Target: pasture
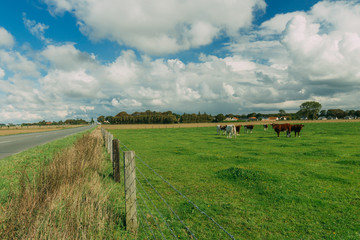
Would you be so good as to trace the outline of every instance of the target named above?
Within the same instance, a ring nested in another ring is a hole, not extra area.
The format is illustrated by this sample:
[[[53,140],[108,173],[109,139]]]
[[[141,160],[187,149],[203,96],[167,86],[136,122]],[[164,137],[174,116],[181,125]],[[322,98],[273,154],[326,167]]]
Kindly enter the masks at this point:
[[[339,123],[305,123],[299,137],[287,138],[283,132],[278,139],[271,125],[266,133],[261,126],[255,126],[252,134],[244,134],[244,128],[236,138],[228,139],[223,135],[217,135],[215,127],[159,129],[111,129],[110,132],[128,148],[135,151],[141,159],[192,201],[237,239],[360,239],[360,122]],[[194,233],[198,239],[227,239],[223,233],[184,199],[180,198],[173,192],[141,162],[137,160],[136,166],[166,199],[184,222]],[[145,179],[137,171],[137,177],[150,196],[167,223],[174,227],[174,233],[181,239],[187,239],[189,234],[166,208],[148,186]],[[156,220],[161,218],[155,210],[145,208],[146,203],[138,199],[138,213],[140,220],[140,236],[145,229],[152,229],[156,225],[162,228],[165,236],[171,235],[163,222],[156,224]],[[144,194],[138,185],[139,196]]]

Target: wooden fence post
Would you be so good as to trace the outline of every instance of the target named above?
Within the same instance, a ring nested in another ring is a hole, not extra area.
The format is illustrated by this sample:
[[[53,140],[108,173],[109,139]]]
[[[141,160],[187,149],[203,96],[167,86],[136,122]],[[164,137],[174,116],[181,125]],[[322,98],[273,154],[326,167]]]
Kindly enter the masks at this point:
[[[119,140],[117,139],[113,139],[112,142],[112,159],[113,173],[114,181],[116,182],[120,182],[120,157],[119,144]]]
[[[124,174],[125,194],[125,198],[126,220],[126,228],[127,230],[135,233],[136,235],[138,228],[137,218],[136,197],[136,182],[135,159],[135,152],[131,151],[125,151],[124,154]]]

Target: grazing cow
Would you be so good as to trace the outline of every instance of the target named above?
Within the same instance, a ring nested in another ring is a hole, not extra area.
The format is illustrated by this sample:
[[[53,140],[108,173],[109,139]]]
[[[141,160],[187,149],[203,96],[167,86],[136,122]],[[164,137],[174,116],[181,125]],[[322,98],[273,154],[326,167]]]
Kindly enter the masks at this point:
[[[236,129],[234,125],[227,125],[226,130],[226,134],[227,138],[232,138],[233,134],[234,135],[236,139]]]
[[[300,132],[304,126],[305,125],[299,124],[297,125],[291,125],[291,131],[294,131],[295,135],[295,138],[297,133],[299,138],[300,136],[299,134]]]
[[[217,130],[217,135],[221,135],[220,134],[222,130],[224,135],[225,134],[227,125],[218,125],[216,126]]]
[[[251,134],[254,127],[254,125],[245,125],[244,128],[244,132],[247,133],[248,133],[249,130]]]
[[[267,131],[268,130],[268,126],[269,125],[265,124],[262,126],[264,127],[264,131]]]
[[[287,132],[287,137],[291,137],[291,125],[287,123],[285,124],[273,124],[275,123],[271,124],[273,129],[274,129],[278,136],[279,137],[280,132],[285,131]]]
[[[240,134],[240,130],[242,125],[236,125],[235,128],[236,128],[236,132],[239,134]]]

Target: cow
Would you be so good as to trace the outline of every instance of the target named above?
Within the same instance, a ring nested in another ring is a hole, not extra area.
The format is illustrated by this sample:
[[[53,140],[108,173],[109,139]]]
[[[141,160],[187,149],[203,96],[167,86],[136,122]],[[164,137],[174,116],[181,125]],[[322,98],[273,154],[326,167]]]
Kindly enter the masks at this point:
[[[248,133],[249,129],[251,134],[254,127],[254,125],[245,125],[244,128],[244,132],[247,133]]]
[[[222,130],[224,135],[225,134],[227,125],[218,125],[216,126],[217,130],[217,135],[221,135],[220,134]]]
[[[300,132],[304,126],[305,125],[299,124],[295,125],[291,125],[291,132],[292,130],[295,134],[295,138],[297,133],[299,138],[300,136],[299,134]]]
[[[233,125],[227,125],[226,128],[226,134],[227,138],[232,138],[233,134],[234,135],[236,139],[236,127]]]
[[[240,130],[242,125],[236,125],[235,128],[236,128],[236,132],[239,134],[240,134]]]
[[[264,127],[264,131],[267,131],[268,129],[268,124],[264,124],[263,127]]]
[[[278,136],[279,137],[280,132],[285,131],[287,132],[287,137],[291,137],[291,125],[287,123],[285,124],[273,124],[275,123],[271,124],[273,129],[274,129]]]

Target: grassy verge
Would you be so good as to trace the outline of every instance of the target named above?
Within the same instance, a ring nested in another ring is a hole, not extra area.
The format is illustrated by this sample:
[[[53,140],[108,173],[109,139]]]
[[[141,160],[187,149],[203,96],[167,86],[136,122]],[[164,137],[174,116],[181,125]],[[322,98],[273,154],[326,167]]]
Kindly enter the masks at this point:
[[[12,157],[3,160],[1,173],[1,196],[0,239],[110,239],[127,237],[123,225],[123,209],[124,209],[122,184],[114,184],[111,178],[111,163],[105,160],[108,156],[104,156],[102,139],[100,131],[96,130],[90,134],[88,133],[81,137],[77,135],[38,147]]]
[[[111,130],[115,138],[117,138],[166,179],[238,239],[360,239],[360,151],[359,147],[360,133],[360,125],[356,122],[348,123],[307,123],[298,138],[286,138],[284,133],[278,139],[272,129],[265,133],[261,126],[256,126],[252,134],[243,133],[235,139],[228,139],[224,136],[216,135],[215,127],[172,129]],[[169,223],[174,233],[181,239],[188,239],[189,233],[157,196],[137,170],[137,176],[145,191],[138,187],[138,202],[141,234],[155,235],[161,238],[162,233],[156,230],[160,228],[166,236],[173,235],[164,223]],[[185,200],[179,197],[137,159],[136,166],[162,195],[193,232],[198,239],[228,239],[225,235]],[[156,205],[162,216],[153,207],[151,201]],[[146,193],[153,199],[148,200]]]

